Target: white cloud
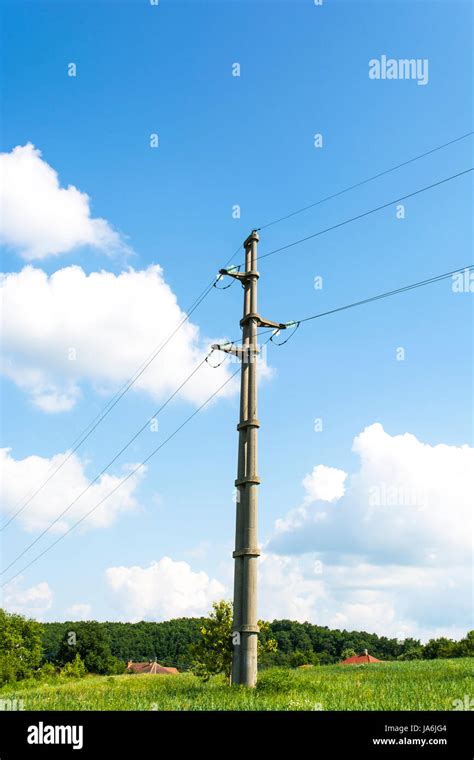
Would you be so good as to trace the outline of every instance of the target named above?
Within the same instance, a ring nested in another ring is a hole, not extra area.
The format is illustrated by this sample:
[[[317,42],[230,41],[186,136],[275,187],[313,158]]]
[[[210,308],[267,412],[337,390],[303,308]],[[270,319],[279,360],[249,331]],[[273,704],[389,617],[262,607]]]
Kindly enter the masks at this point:
[[[320,576],[305,572],[302,564],[290,557],[279,556],[275,554],[266,553],[262,555],[259,573],[260,583],[260,604],[259,617],[268,620],[279,618],[296,620],[301,622],[314,620],[318,604],[318,600],[325,595],[324,584]]]
[[[472,624],[466,569],[460,565],[454,565],[448,570],[444,567],[431,567],[388,565],[381,565],[353,560],[343,565],[323,565],[323,574],[327,596],[327,606],[321,611],[328,626],[350,629],[363,629],[401,638],[409,635],[424,639],[439,635],[463,636]]]
[[[268,620],[285,618],[311,622],[318,625],[347,630],[362,630],[401,639],[410,636],[426,641],[430,638],[443,635],[460,639],[472,626],[472,614],[469,581],[465,566],[454,566],[449,569],[437,567],[423,568],[412,566],[382,565],[361,562],[354,558],[339,564],[327,564],[309,553],[298,556],[285,556],[264,552],[260,569],[260,616]]]
[[[312,472],[304,477],[302,484],[305,492],[304,503],[300,506],[292,510],[286,518],[279,518],[276,522],[275,528],[277,533],[283,533],[289,531],[293,531],[297,528],[305,526],[308,520],[308,509],[315,501],[333,502],[338,500],[345,494],[345,481],[348,474],[339,469],[322,465],[316,465]],[[323,511],[313,514],[314,521],[318,522],[325,519],[327,514]]]
[[[120,235],[112,229],[106,220],[91,217],[90,197],[72,185],[61,189],[57,173],[41,156],[41,152],[29,143],[23,146],[17,146],[9,153],[0,153],[0,206],[2,210],[0,226],[0,242],[18,250],[25,260],[42,259],[49,256],[68,252],[80,246],[91,246],[107,253],[129,250]]]
[[[316,551],[337,557],[354,556],[382,563],[424,565],[449,564],[453,562],[470,562],[472,547],[472,505],[471,500],[474,465],[474,449],[468,446],[426,445],[410,434],[390,436],[379,423],[368,427],[354,439],[353,450],[361,457],[360,471],[351,476],[345,493],[334,506],[328,507],[318,501],[292,511],[277,523],[269,548],[285,555]]]
[[[345,489],[344,484],[347,474],[343,471],[333,467],[328,467],[324,465],[316,465],[311,473],[303,479],[303,486],[306,492],[305,500],[308,502],[321,501],[333,502],[339,499],[344,495]]]
[[[29,617],[41,618],[44,613],[51,608],[53,600],[53,593],[47,582],[41,582],[24,590],[21,589],[22,577],[19,577],[4,587],[2,603],[2,606],[10,612],[20,614]]]
[[[74,453],[57,473],[32,500],[16,519],[26,531],[40,531],[48,525],[90,484],[84,470],[84,464]],[[13,513],[38,486],[57,468],[68,452],[48,458],[32,456],[17,461],[12,457],[10,448],[0,449],[0,469],[2,476],[0,485],[2,511],[6,515]],[[82,526],[86,528],[101,528],[110,526],[121,513],[131,511],[137,507],[134,492],[144,474],[146,468],[141,468],[96,509],[90,516],[84,519]],[[51,529],[51,533],[63,533],[74,523],[83,516],[108,494],[134,466],[127,464],[122,475],[104,474]]]
[[[113,595],[113,602],[123,618],[133,622],[141,620],[164,620],[184,616],[197,616],[208,613],[212,602],[225,596],[225,588],[217,579],[212,579],[204,572],[194,572],[188,563],[174,560],[168,557],[164,557],[158,561],[154,561],[147,567],[134,566],[130,567],[111,567],[106,570],[106,578]]]
[[[83,620],[91,620],[91,605],[84,603],[76,603],[67,608],[66,613],[67,618],[74,621]]]
[[[472,533],[472,484],[474,469],[474,449],[468,446],[426,445],[410,434],[390,436],[379,423],[368,427],[354,439],[353,449],[360,457],[360,469],[349,477],[345,492],[330,505],[324,503],[323,496],[330,497],[337,489],[337,478],[334,474],[335,489],[319,488],[324,482],[317,467],[304,480],[305,496],[303,504],[276,521],[275,529],[266,546],[267,557],[262,566],[262,601],[270,617],[296,617],[332,627],[367,630],[401,638],[409,635],[425,639],[437,635],[461,636],[472,626],[471,585]],[[346,473],[339,471],[341,488]],[[314,572],[315,563],[320,573]]]
[[[0,278],[3,317],[3,373],[28,393],[35,404],[47,412],[67,410],[74,406],[81,394],[81,384],[89,382],[98,391],[104,393],[116,392],[158,348],[185,316],[173,292],[164,280],[162,269],[155,265],[143,271],[127,270],[118,275],[104,271],[87,274],[78,266],[61,269],[49,276],[40,269],[28,266],[18,273],[3,274]],[[155,399],[161,399],[174,390],[196,366],[212,342],[202,338],[196,325],[187,320],[137,380],[133,388],[149,394]],[[205,363],[181,391],[179,396],[193,403],[201,403],[223,383],[230,373],[227,362],[216,369]],[[238,388],[236,379],[226,386],[221,395],[231,394]],[[268,376],[268,371],[263,364],[263,374]]]

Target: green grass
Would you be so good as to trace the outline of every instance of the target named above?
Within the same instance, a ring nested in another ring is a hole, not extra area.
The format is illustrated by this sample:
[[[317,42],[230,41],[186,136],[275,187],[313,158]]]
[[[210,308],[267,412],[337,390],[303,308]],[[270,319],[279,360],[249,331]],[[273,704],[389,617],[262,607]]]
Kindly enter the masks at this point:
[[[216,677],[205,683],[189,673],[172,676],[126,675],[109,677],[103,676],[89,676],[83,679],[49,684],[27,683],[4,686],[0,691],[0,699],[22,699],[24,710],[313,710],[341,711],[346,710],[453,710],[453,700],[473,696],[473,658],[462,659],[382,663],[358,666],[329,666],[295,670],[273,668],[260,673],[258,685],[255,690],[227,686],[222,678]]]

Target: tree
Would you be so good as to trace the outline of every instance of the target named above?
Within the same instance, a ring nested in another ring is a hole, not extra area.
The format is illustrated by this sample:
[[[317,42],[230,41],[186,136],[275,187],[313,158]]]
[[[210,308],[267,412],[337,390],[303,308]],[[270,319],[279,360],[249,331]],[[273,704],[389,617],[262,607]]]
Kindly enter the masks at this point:
[[[198,643],[190,647],[190,653],[193,660],[193,671],[204,680],[208,680],[212,675],[223,673],[230,677],[232,660],[232,619],[233,615],[231,602],[222,601],[212,603],[213,611],[200,629],[201,639]]]
[[[356,651],[352,648],[346,648],[342,651],[341,655],[341,659],[343,660],[356,656]]]
[[[257,652],[259,665],[265,665],[277,651],[278,647],[277,641],[273,638],[270,624],[264,621],[260,620],[258,621],[259,629],[257,644]]]
[[[458,652],[458,656],[465,657],[474,657],[474,630],[472,630],[467,633],[466,637],[459,642],[457,648]]]
[[[417,660],[423,658],[423,648],[420,646],[414,646],[407,649],[400,655],[398,657],[399,660]]]
[[[42,626],[37,622],[16,614],[10,614],[0,608],[0,683],[25,678],[33,674],[40,664],[42,655]]]
[[[309,663],[309,658],[306,653],[296,649],[290,657],[290,666],[294,668],[300,667]]]
[[[223,674],[229,679],[231,674],[234,634],[232,626],[233,618],[233,604],[222,599],[212,605],[213,610],[202,626],[200,631],[201,637],[200,641],[190,647],[190,653],[193,660],[193,670],[195,674],[207,681],[212,675]],[[258,641],[258,656],[262,657],[267,653],[276,652],[277,646],[275,639],[269,638],[270,628],[269,624],[259,620],[259,626],[262,634]]]
[[[445,637],[441,637],[437,639],[431,639],[423,648],[423,657],[426,659],[449,658],[458,656],[457,652],[458,650],[458,644],[452,640]]]
[[[281,652],[288,653],[292,651],[292,646],[291,637],[288,631],[282,630],[284,631],[278,631],[274,632],[275,639],[277,640],[278,646],[278,650]]]
[[[100,674],[106,674],[124,671],[124,665],[112,655],[109,641],[106,630],[98,623],[94,621],[72,623],[65,633],[59,647],[58,656],[58,663],[63,666],[67,663],[74,661],[78,654],[89,672]]]

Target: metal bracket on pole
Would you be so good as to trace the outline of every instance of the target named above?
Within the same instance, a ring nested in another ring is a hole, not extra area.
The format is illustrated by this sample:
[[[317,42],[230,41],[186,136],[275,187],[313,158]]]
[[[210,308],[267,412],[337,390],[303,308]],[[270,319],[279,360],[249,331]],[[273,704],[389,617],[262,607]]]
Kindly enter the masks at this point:
[[[237,346],[232,343],[226,343],[222,344],[213,344],[210,348],[214,350],[219,350],[229,354],[231,354],[241,358],[248,356],[251,354],[258,354],[260,351],[259,347],[253,348],[250,346]]]
[[[235,550],[232,554],[233,558],[244,556],[253,556],[257,557],[261,555],[260,550],[256,547],[247,547],[239,550]]]
[[[244,284],[252,277],[258,279],[259,277],[259,272],[255,270],[251,270],[244,272],[234,271],[227,269],[219,269],[219,275],[224,276],[228,276],[240,281]]]
[[[257,313],[250,313],[244,316],[240,321],[240,326],[242,327],[246,324],[251,321],[255,321],[259,327],[271,327],[277,329],[277,330],[286,329],[287,325],[284,323],[278,323],[268,319],[262,317]]]

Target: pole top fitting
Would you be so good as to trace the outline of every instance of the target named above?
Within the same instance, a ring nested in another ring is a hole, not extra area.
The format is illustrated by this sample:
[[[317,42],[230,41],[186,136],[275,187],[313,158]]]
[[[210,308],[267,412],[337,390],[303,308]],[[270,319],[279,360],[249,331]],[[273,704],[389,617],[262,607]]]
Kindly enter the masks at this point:
[[[260,238],[259,237],[257,230],[253,230],[249,236],[246,239],[243,244],[244,249],[245,248],[249,247],[252,242],[258,242]]]

